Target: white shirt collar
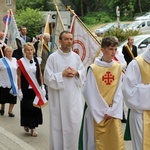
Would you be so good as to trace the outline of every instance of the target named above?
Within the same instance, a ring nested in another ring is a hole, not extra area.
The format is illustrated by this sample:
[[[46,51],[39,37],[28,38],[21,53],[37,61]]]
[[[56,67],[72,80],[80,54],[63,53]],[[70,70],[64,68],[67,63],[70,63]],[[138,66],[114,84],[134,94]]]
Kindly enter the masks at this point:
[[[98,58],[95,58],[94,64],[101,66],[108,67],[112,66],[114,61],[113,60],[109,63],[106,62],[101,60],[101,57],[96,57]]]

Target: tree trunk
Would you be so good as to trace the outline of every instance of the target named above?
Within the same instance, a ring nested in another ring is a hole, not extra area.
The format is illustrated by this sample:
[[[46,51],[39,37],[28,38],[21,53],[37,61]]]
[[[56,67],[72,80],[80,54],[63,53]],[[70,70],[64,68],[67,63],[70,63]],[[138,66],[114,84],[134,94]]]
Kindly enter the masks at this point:
[[[140,13],[142,13],[141,2],[141,0],[138,0],[138,4]]]
[[[83,0],[81,0],[81,15],[82,19],[84,15],[83,8]]]

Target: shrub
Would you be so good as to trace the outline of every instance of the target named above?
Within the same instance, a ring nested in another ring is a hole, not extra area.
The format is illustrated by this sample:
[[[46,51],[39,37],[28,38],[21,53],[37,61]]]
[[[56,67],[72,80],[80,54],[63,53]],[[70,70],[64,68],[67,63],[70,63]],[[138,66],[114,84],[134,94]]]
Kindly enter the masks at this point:
[[[44,25],[43,16],[39,11],[35,9],[34,11],[34,9],[26,8],[26,10],[20,10],[16,13],[15,18],[16,16],[16,22],[18,27],[24,26],[27,27],[28,34],[30,37],[34,37],[34,36],[39,34],[40,32],[41,34],[41,29],[43,26]]]
[[[89,25],[92,24],[104,23],[111,22],[115,20],[113,17],[106,12],[90,12],[92,13],[88,13],[88,14],[83,17],[85,18],[82,18],[82,19],[84,23]]]
[[[119,42],[123,42],[125,40],[130,36],[135,36],[140,34],[140,31],[138,30],[126,30],[115,28],[110,30],[106,32],[105,31],[104,37],[107,36],[116,36],[118,38]]]

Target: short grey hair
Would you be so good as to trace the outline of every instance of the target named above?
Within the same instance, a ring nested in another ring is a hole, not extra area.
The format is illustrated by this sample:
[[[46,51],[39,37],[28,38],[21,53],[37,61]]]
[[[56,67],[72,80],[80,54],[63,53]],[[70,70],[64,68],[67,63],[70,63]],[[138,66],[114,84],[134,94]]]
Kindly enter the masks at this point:
[[[43,39],[44,37],[49,38],[50,38],[50,34],[48,33],[44,33],[43,35]]]

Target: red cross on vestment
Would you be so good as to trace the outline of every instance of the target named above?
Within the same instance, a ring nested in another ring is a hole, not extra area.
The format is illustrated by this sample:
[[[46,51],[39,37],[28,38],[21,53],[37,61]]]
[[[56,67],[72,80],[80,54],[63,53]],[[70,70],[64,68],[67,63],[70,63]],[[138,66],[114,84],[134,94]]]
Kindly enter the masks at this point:
[[[104,76],[102,76],[102,81],[103,81],[107,84],[105,85],[110,85],[114,79],[114,75],[111,74],[111,72],[106,72]]]

